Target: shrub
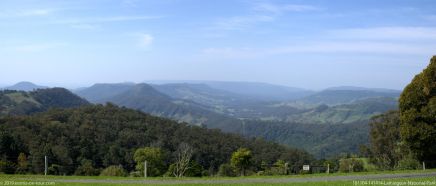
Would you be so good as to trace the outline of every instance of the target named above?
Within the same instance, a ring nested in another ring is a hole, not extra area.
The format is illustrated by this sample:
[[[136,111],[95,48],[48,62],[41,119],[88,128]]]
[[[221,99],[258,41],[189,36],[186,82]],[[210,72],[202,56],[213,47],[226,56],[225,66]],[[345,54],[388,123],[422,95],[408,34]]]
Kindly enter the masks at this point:
[[[64,175],[68,173],[65,166],[62,166],[57,164],[53,164],[51,166],[50,164],[50,168],[49,166],[47,172],[49,175]]]
[[[131,177],[142,177],[145,175],[139,171],[132,171],[134,172],[130,172],[129,175]]]
[[[415,159],[410,157],[405,157],[407,158],[402,159],[398,162],[397,169],[402,170],[414,170],[422,168],[420,163],[419,161]]]
[[[339,163],[339,171],[342,172],[359,172],[364,171],[364,163],[361,159],[355,158],[349,158],[345,159],[341,159]]]
[[[221,165],[220,166],[218,172],[218,176],[222,176],[235,177],[236,175],[236,171],[235,173],[234,167],[230,166],[232,165],[227,164],[223,164]]]
[[[14,163],[7,161],[0,161],[0,173],[10,174],[14,174],[16,169],[16,167]]]
[[[190,168],[186,171],[185,176],[190,177],[200,177],[202,176],[203,168],[202,166],[195,161],[191,161],[190,164]]]
[[[122,166],[117,166],[114,165],[110,166],[104,169],[100,174],[100,176],[127,176],[127,172],[124,170]]]
[[[99,169],[94,168],[91,161],[89,160],[83,160],[81,165],[76,169],[75,174],[75,175],[92,176],[99,175]]]

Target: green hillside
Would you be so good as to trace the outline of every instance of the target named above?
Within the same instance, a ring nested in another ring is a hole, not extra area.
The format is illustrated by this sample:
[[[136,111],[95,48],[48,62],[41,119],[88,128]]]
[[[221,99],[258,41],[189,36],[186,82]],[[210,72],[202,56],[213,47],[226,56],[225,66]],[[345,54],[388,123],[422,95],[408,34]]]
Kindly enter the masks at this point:
[[[178,123],[174,121],[153,116],[134,110],[118,107],[110,104],[105,106],[99,105],[82,107],[74,109],[58,109],[30,116],[22,116],[8,117],[0,119],[0,145],[2,149],[0,155],[4,159],[16,165],[18,155],[23,152],[27,157],[28,163],[27,172],[42,173],[44,166],[44,156],[48,156],[50,164],[50,174],[72,174],[80,168],[85,163],[88,169],[99,169],[114,165],[120,165],[129,172],[134,171],[135,165],[133,155],[136,149],[144,147],[157,147],[163,150],[165,157],[165,167],[176,160],[175,152],[181,143],[189,144],[194,150],[192,160],[199,164],[202,170],[211,173],[215,173],[220,165],[229,161],[231,154],[241,146],[252,150],[254,170],[260,167],[262,161],[271,164],[280,159],[287,161],[292,165],[301,165],[313,160],[309,154],[303,151],[287,147],[255,138],[246,139],[234,134],[226,134],[219,131]]]
[[[51,88],[49,89],[39,89],[34,91],[28,92],[23,91],[7,90],[0,91],[0,115],[15,115],[32,114],[32,113],[45,111],[51,108],[66,108],[77,107],[90,104],[85,100],[81,98],[67,90],[63,88]]]
[[[173,98],[165,94],[158,91],[151,86],[143,83],[141,84],[130,85],[120,84],[113,84],[95,85],[89,88],[76,92],[81,96],[87,99],[94,100],[100,100],[94,103],[101,103],[110,102],[120,106],[124,106],[128,108],[136,109],[157,116],[165,117],[176,120],[176,121],[185,122],[195,125],[205,125],[211,128],[219,128],[228,131],[234,131],[238,129],[241,122],[236,119],[213,111],[210,107],[188,100],[179,99]],[[96,95],[102,95],[99,97]]]
[[[399,97],[401,91],[382,91],[375,89],[368,89],[358,90],[354,89],[350,90],[342,89],[334,89],[330,90],[328,89],[317,93],[303,98],[297,101],[307,104],[322,104],[333,105],[348,104],[360,100],[369,98],[382,97],[395,97],[393,98]]]
[[[294,101],[268,101],[252,99],[249,95],[244,96],[224,90],[216,89],[204,84],[179,84],[150,85],[144,84],[98,84],[78,92],[79,95],[91,100],[99,100],[98,103],[110,102],[125,107],[139,110],[154,115],[173,119],[181,122],[185,122],[195,125],[203,125],[209,128],[216,128],[228,132],[260,137],[288,145],[304,148],[319,157],[330,156],[341,153],[358,153],[358,145],[368,143],[367,124],[372,116],[391,110],[397,109],[397,91],[356,88],[343,87],[325,91],[314,94],[331,103],[343,103],[345,104],[328,105],[317,102],[306,103],[300,100],[310,100],[313,96]],[[241,119],[244,119],[246,123],[250,123],[250,130],[245,130]],[[299,135],[299,130],[307,136],[303,140]],[[340,148],[333,148],[338,144],[342,144]],[[390,97],[381,97],[385,95]]]
[[[394,110],[398,108],[398,102],[396,98],[388,97],[380,97],[378,98],[369,98],[352,102],[354,103],[333,106],[321,105],[313,109],[311,109],[303,113],[290,115],[286,119],[286,121],[293,122],[305,123],[330,124],[344,124],[357,122],[368,121],[372,117],[390,110]]]
[[[358,153],[360,145],[368,144],[369,134],[369,125],[365,122],[358,122],[346,124],[327,125],[321,124],[305,124],[299,123],[279,122],[257,121],[246,121],[244,132],[246,136],[254,136],[261,137],[267,140],[274,141],[279,143],[304,149],[313,154],[318,158],[327,158],[343,154]]]

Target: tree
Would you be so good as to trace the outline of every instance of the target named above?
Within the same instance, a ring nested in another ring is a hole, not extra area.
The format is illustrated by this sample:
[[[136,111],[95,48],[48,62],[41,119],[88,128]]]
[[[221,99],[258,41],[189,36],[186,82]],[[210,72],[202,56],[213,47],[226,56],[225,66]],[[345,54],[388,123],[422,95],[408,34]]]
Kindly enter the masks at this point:
[[[192,177],[199,177],[203,176],[203,167],[195,161],[190,161],[189,165],[189,169],[187,169],[183,176]],[[176,163],[170,165],[166,174],[164,175],[167,176],[177,176],[173,173],[175,172],[176,164]]]
[[[76,175],[93,176],[98,175],[100,171],[94,167],[91,160],[84,159],[81,164],[76,170],[74,174]]]
[[[22,153],[20,153],[17,159],[17,168],[16,173],[21,174],[23,174],[27,171],[28,167],[28,163],[29,165],[26,154]]]
[[[246,169],[251,165],[251,161],[252,157],[251,151],[245,148],[240,148],[232,154],[231,159],[231,165],[240,170],[241,175],[244,176],[245,174]]]
[[[370,126],[371,159],[379,168],[384,169],[393,169],[401,158],[403,153],[401,151],[400,126],[399,111],[391,111],[384,114],[379,115],[372,118],[369,124]]]
[[[163,174],[165,170],[164,154],[160,148],[148,147],[143,147],[145,148],[140,148],[135,151],[134,155],[134,159],[137,164],[136,165],[136,170],[140,171],[143,175],[144,173],[144,162],[147,161],[147,174],[151,176],[159,176]]]
[[[228,164],[221,164],[218,171],[218,176],[223,176],[232,177],[236,176],[236,174],[234,170],[234,167]]]
[[[193,154],[193,150],[191,146],[189,144],[185,143],[181,143],[176,153],[176,163],[174,164],[173,175],[176,177],[183,177],[187,170],[191,168],[190,165],[190,161]]]
[[[399,99],[400,119],[401,127],[400,125],[401,137],[402,139],[419,160],[425,161],[426,160],[430,160],[434,161],[436,157],[436,56],[433,56],[428,66],[419,74],[415,76],[410,84],[406,86]]]

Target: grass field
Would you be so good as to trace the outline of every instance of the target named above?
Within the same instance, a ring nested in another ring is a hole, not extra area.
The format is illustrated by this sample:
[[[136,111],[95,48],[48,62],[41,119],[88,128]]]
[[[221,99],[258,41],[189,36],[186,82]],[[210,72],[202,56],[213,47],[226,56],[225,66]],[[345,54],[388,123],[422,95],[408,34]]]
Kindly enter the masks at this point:
[[[160,177],[143,179],[145,178],[117,177],[85,176],[54,176],[32,175],[0,175],[0,185],[68,185],[79,186],[86,185],[107,186],[128,185],[126,186],[141,185],[159,185],[163,186],[170,185],[193,186],[214,185],[221,185],[244,186],[252,185],[261,186],[272,185],[276,186],[285,185],[310,186],[337,185],[425,185],[436,185],[436,174],[429,177],[409,177],[409,175],[424,173],[436,173],[436,169],[423,171],[393,171],[375,172],[353,173],[346,174],[342,173],[338,174],[324,174],[302,175],[280,176],[252,176],[232,178],[222,177],[186,178],[164,178]],[[377,179],[377,176],[382,176],[385,175],[402,175],[397,178],[381,179]]]

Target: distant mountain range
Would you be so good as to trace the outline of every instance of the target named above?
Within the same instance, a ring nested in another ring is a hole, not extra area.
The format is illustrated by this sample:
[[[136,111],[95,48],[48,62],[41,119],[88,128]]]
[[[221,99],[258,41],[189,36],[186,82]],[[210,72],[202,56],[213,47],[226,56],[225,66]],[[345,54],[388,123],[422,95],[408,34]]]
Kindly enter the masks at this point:
[[[384,89],[375,89],[356,87],[336,87],[317,92],[259,83],[227,82],[211,82],[157,84],[133,83],[98,84],[73,91],[76,94],[92,103],[103,103],[110,102],[114,104],[142,111],[157,116],[169,118],[182,122],[220,129],[226,132],[238,133],[248,136],[257,136],[276,141],[281,143],[304,148],[319,157],[329,156],[343,152],[357,152],[355,144],[367,143],[368,120],[373,116],[389,110],[397,109],[397,101],[400,91]],[[17,112],[10,109],[11,108],[27,108],[27,102],[36,102],[31,108],[40,108],[34,105],[42,104],[37,98],[27,99],[25,92],[20,92],[18,98],[14,98],[16,103],[21,99],[27,100],[25,105],[16,104],[10,107],[6,113]],[[77,100],[76,97],[63,96],[63,100]],[[341,142],[343,148],[334,148],[335,143]],[[245,88],[237,89],[237,85]],[[362,130],[356,130],[360,125]],[[276,90],[281,93],[272,93]],[[351,140],[351,143],[344,143]],[[11,94],[6,97],[11,98]],[[59,95],[57,98],[62,99]],[[306,139],[307,143],[303,143]]]
[[[47,88],[49,87],[37,85],[30,82],[26,82],[24,81],[15,84],[11,86],[4,87],[3,89],[6,90],[10,90],[27,91],[32,91],[34,90]]]
[[[369,98],[386,97],[399,97],[401,91],[390,90],[388,91],[381,91],[377,89],[376,90],[372,89],[363,89],[359,90],[355,89],[350,90],[344,89],[326,89],[328,90],[321,91],[298,100],[299,101],[305,104],[319,105],[320,104],[334,105],[347,104],[356,101]]]
[[[328,123],[332,124],[365,121],[375,115],[397,108],[396,99],[400,95],[400,91],[384,91],[352,87],[353,90],[333,89],[317,92],[293,101],[266,101],[262,98],[258,99],[249,95],[211,87],[205,84],[176,83],[166,84],[144,84],[120,83],[118,84],[96,84],[90,87],[75,92],[80,96],[94,103],[100,103],[111,102],[123,106],[140,110],[144,112],[198,125],[206,125],[210,127],[217,127],[226,130],[233,127],[223,126],[221,121],[217,126],[216,121],[223,120],[230,120],[236,123],[240,123],[235,118],[253,119],[267,121],[277,121],[307,123]]]
[[[378,88],[367,88],[363,87],[349,86],[341,86],[337,87],[331,87],[324,90],[347,90],[364,91],[382,92],[387,93],[395,93],[402,92],[399,90],[390,89]]]
[[[303,89],[299,88],[276,85],[267,83],[251,82],[239,82],[217,81],[147,81],[147,83],[156,84],[202,84],[214,89],[224,91],[235,94],[242,95],[246,98],[254,99],[264,101],[276,101],[291,100],[300,98],[304,97],[313,93],[313,91]]]
[[[214,112],[206,106],[200,104],[193,101],[173,98],[163,93],[158,91],[148,84],[143,83],[139,84],[97,84],[85,89],[82,89],[74,93],[94,103],[103,103],[110,102],[122,106],[143,111],[144,112],[159,116],[170,118],[181,122],[185,122],[197,125],[206,125],[212,128],[220,128],[223,124],[232,123],[240,123],[240,121],[236,119]]]

